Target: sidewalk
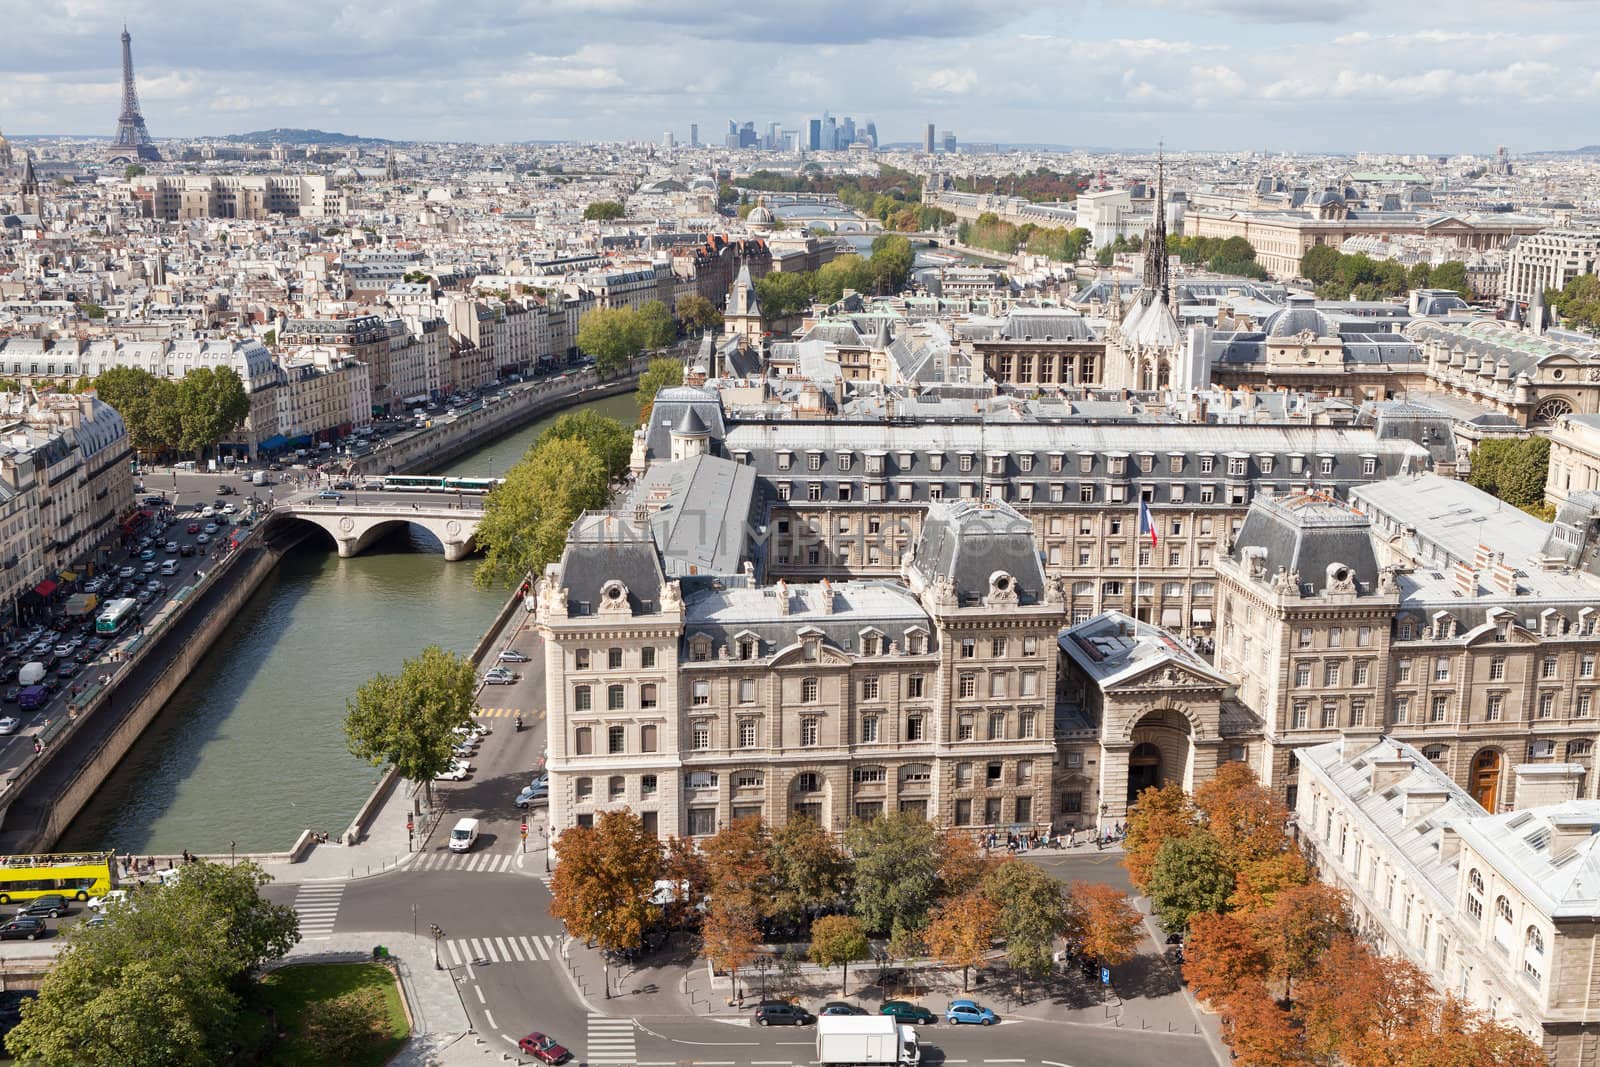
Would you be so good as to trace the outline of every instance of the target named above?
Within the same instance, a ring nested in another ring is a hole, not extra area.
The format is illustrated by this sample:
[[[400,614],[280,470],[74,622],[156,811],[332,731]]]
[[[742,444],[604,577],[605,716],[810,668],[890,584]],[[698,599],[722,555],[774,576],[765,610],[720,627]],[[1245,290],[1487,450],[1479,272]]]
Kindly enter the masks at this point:
[[[299,863],[276,859],[261,865],[279,884],[360,878],[406,866],[417,853],[408,848],[408,836],[413,847],[419,850],[425,846],[427,822],[421,815],[413,815],[413,799],[410,793],[411,784],[402,780],[396,783],[375,811],[364,835],[354,844],[346,845],[331,836],[328,843],[311,845]],[[409,835],[406,827],[409,815],[416,831]],[[419,790],[415,799],[419,805],[425,802],[425,794]]]

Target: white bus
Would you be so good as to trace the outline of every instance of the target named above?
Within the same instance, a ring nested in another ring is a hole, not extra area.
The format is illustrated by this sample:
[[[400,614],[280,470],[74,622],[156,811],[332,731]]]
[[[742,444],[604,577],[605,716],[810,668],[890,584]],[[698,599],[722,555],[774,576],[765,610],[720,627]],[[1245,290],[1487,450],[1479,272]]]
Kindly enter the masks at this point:
[[[95,628],[98,635],[115,635],[120,633],[139,616],[139,602],[132,598],[121,598],[110,601],[97,618]]]

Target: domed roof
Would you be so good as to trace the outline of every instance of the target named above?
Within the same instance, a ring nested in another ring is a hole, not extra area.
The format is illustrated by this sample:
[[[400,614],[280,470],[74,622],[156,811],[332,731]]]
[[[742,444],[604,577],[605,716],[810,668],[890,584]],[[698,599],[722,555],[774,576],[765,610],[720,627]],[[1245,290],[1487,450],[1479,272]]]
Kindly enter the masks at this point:
[[[764,198],[761,198],[749,213],[746,221],[751,225],[771,225],[774,220],[773,214],[765,205]]]
[[[1344,199],[1336,189],[1326,188],[1321,191],[1312,195],[1307,201],[1307,205],[1314,207],[1335,204],[1344,204]]]
[[[1292,338],[1304,331],[1310,331],[1316,337],[1329,337],[1338,336],[1337,326],[1314,306],[1314,298],[1307,296],[1290,296],[1285,308],[1270,315],[1264,322],[1268,338]]]

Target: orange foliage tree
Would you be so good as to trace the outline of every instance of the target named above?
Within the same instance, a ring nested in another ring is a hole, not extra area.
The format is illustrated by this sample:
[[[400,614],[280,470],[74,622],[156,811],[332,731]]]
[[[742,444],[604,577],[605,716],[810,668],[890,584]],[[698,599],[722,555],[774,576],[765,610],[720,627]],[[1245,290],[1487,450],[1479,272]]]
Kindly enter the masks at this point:
[[[1287,1067],[1310,1062],[1304,1055],[1302,1037],[1298,1024],[1291,1014],[1279,1007],[1263,985],[1258,982],[1244,984],[1228,1001],[1222,1024],[1223,1034],[1241,1067]]]
[[[1252,988],[1265,982],[1267,970],[1266,955],[1250,926],[1232,914],[1199,913],[1192,918],[1189,933],[1184,946],[1183,975],[1195,997],[1221,1008],[1240,988]]]
[[[661,850],[655,835],[645,830],[640,817],[627,809],[602,812],[593,827],[574,826],[561,833],[557,843],[561,860],[551,881],[551,914],[565,923],[570,934],[613,953],[638,948],[655,909],[650,900],[662,871]],[[604,970],[605,996],[611,997],[608,962]]]
[[[959,896],[947,899],[931,913],[926,939],[928,951],[947,966],[960,966],[963,973],[963,992],[967,991],[970,968],[983,966],[999,929],[997,906],[980,890],[974,889]]]
[[[1284,890],[1270,909],[1257,913],[1253,921],[1256,937],[1266,956],[1268,978],[1283,985],[1286,996],[1290,994],[1294,980],[1312,970],[1334,942],[1349,931],[1351,924],[1347,899],[1341,890],[1319,881]]]
[[[1235,888],[1229,899],[1230,908],[1248,914],[1270,907],[1284,890],[1307,884],[1311,878],[1310,868],[1297,848],[1291,848],[1250,861],[1235,872]]]
[[[1107,884],[1076,881],[1072,884],[1067,904],[1067,936],[1076,942],[1080,953],[1104,966],[1116,966],[1132,958],[1144,934],[1140,913],[1123,892]]]
[[[731,821],[704,843],[702,849],[710,895],[713,903],[721,902],[731,908],[743,909],[753,917],[764,914],[771,894],[772,873],[769,836],[761,816],[749,816]]]
[[[1212,778],[1195,789],[1194,804],[1203,822],[1222,847],[1232,871],[1237,872],[1260,860],[1280,854],[1290,848],[1285,832],[1289,815],[1288,809],[1273,791],[1260,785],[1254,773],[1243,762],[1228,762],[1220,764]]]
[[[1196,828],[1196,809],[1180,784],[1170,783],[1158,789],[1152,787],[1141,792],[1129,812],[1124,843],[1125,852],[1123,863],[1135,888],[1142,894],[1147,892],[1147,884],[1161,845],[1171,838],[1186,836]]]

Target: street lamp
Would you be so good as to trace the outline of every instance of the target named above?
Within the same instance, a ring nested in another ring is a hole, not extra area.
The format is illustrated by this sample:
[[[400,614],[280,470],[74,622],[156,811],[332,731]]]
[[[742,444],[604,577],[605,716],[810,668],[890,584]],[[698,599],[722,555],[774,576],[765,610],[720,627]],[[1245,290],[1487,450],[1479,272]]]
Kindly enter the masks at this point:
[[[548,825],[541,825],[538,827],[543,843],[545,872],[550,873],[550,837]]]
[[[435,970],[442,969],[439,954],[439,942],[445,934],[437,924],[430,924],[429,929],[433,944]]]

